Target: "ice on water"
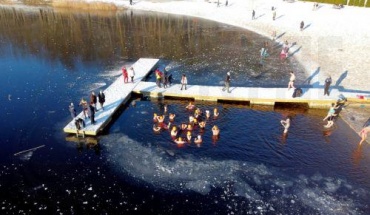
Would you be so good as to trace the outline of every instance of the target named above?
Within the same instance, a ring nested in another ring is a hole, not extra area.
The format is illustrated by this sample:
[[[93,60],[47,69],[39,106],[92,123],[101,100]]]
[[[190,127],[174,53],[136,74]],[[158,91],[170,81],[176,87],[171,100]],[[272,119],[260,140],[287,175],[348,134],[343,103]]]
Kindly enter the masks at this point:
[[[180,155],[175,153],[171,155],[167,153],[168,149],[158,147],[154,144],[144,144],[133,140],[123,134],[112,134],[102,139],[102,144],[106,149],[109,159],[117,171],[158,188],[182,192],[187,190],[206,195],[214,188],[223,189],[227,198],[242,197],[265,210],[275,210],[280,207],[286,207],[298,211],[302,211],[302,205],[322,214],[356,214],[356,205],[353,199],[357,197],[354,193],[363,193],[360,188],[355,190],[344,180],[325,177],[318,173],[310,177],[303,175],[292,176],[284,174],[280,171],[262,164],[257,164],[232,160],[213,160],[209,158],[197,158],[193,155]],[[344,194],[337,191],[345,190]]]

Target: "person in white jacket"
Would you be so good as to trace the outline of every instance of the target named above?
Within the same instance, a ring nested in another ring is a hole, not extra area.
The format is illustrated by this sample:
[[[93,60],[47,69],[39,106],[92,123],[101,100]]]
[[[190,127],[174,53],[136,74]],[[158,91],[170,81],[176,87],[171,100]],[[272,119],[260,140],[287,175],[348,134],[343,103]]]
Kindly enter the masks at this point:
[[[132,67],[128,70],[128,74],[131,78],[131,82],[134,83],[134,80],[135,72],[133,67]]]

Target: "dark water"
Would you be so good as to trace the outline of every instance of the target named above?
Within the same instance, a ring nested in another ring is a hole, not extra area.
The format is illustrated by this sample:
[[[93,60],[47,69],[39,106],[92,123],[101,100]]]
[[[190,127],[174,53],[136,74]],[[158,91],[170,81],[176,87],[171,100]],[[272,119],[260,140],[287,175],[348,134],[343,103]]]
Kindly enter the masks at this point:
[[[2,98],[0,149],[0,209],[2,214],[38,214],[42,213],[87,214],[133,214],[228,214],[367,214],[370,209],[368,202],[370,188],[369,149],[366,145],[357,148],[358,137],[342,120],[338,120],[330,136],[323,132],[322,127],[325,111],[290,109],[249,108],[245,106],[210,103],[196,103],[204,110],[218,107],[221,113],[219,118],[209,120],[203,136],[204,142],[200,147],[190,144],[180,148],[173,144],[167,131],[155,135],[152,130],[152,115],[163,111],[163,104],[169,105],[169,111],[177,114],[175,122],[180,123],[187,120],[190,113],[184,110],[185,101],[137,101],[135,107],[124,108],[122,113],[101,137],[88,142],[99,142],[98,145],[73,142],[73,138],[64,134],[61,129],[70,120],[67,107],[71,101],[76,102],[92,90],[103,89],[115,80],[122,65],[128,65],[141,57],[162,58],[158,66],[169,68],[175,77],[186,71],[191,83],[218,85],[228,70],[234,71],[235,85],[259,86],[269,84],[274,86],[285,85],[285,72],[291,68],[298,69],[301,81],[305,78],[299,66],[291,59],[286,63],[281,63],[272,53],[264,67],[258,66],[260,46],[266,39],[247,31],[199,19],[156,14],[132,13],[128,11],[111,14],[60,12],[48,10],[16,10],[0,8],[0,82]],[[287,138],[283,138],[279,120],[288,115],[292,116],[292,125]],[[216,142],[211,138],[210,127],[216,123],[221,129],[220,137]],[[44,145],[44,147],[14,156],[16,152]],[[196,128],[192,136],[199,133]]]

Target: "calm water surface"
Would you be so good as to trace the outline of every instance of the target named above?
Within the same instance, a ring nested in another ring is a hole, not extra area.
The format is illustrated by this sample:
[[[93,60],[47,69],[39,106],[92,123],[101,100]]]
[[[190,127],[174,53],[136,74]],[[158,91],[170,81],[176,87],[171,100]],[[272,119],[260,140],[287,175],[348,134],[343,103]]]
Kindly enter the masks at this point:
[[[298,73],[299,80],[305,80],[302,68],[292,58],[286,63],[281,63],[277,58],[279,48],[271,44],[271,54],[264,67],[258,66],[259,50],[266,39],[241,29],[199,19],[150,13],[140,13],[128,11],[111,14],[103,13],[76,13],[62,11],[0,8],[0,82],[2,97],[0,152],[0,209],[3,214],[36,214],[45,213],[82,214],[142,213],[149,214],[255,214],[368,214],[370,208],[368,201],[370,191],[369,146],[357,147],[359,138],[341,119],[330,134],[322,129],[322,120],[326,111],[257,107],[251,108],[246,106],[215,103],[196,103],[202,110],[219,108],[221,114],[218,118],[208,120],[201,145],[187,144],[183,147],[178,147],[172,143],[168,130],[155,135],[152,130],[152,113],[162,113],[164,104],[168,104],[169,112],[176,113],[175,124],[187,121],[189,114],[184,108],[186,101],[165,100],[151,101],[146,98],[136,101],[136,106],[125,107],[108,129],[97,139],[89,139],[99,145],[79,143],[62,132],[62,128],[70,120],[67,106],[72,101],[76,103],[83,96],[87,97],[91,90],[106,89],[120,74],[119,68],[123,65],[129,65],[142,56],[160,58],[159,68],[167,67],[177,80],[182,72],[187,72],[190,83],[220,85],[226,71],[231,70],[234,76],[233,83],[238,86],[286,86],[287,70],[294,68]],[[288,115],[292,117],[292,125],[287,138],[283,137],[279,121]],[[212,139],[210,127],[217,124],[222,131],[218,140]],[[15,156],[16,152],[44,145],[44,147]],[[200,130],[194,129],[193,136],[198,134]]]

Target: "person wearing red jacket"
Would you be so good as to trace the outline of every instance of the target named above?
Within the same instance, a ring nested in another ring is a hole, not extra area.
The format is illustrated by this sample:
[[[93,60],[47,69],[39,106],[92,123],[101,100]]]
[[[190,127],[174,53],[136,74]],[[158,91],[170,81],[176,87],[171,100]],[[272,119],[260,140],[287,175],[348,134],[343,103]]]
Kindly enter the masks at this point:
[[[124,80],[124,83],[127,83],[128,81],[128,73],[125,67],[122,67],[122,71]]]

